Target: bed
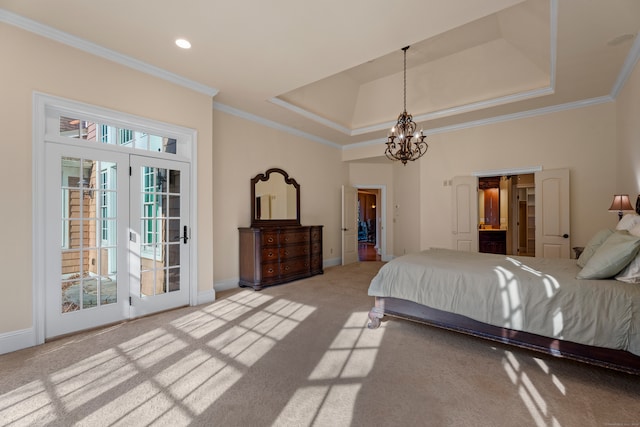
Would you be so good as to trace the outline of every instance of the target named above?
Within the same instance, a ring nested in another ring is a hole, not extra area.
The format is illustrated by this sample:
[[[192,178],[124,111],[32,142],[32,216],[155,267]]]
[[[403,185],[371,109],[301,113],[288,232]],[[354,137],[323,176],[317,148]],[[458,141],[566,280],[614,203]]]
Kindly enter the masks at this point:
[[[418,253],[401,256],[385,264],[371,282],[368,293],[375,298],[375,304],[369,313],[369,328],[377,328],[383,316],[399,317],[572,359],[640,375],[640,240],[640,236],[631,235],[630,230],[600,230],[589,242],[579,259],[550,259],[464,252],[434,248]],[[640,216],[637,217],[638,229],[640,233]]]

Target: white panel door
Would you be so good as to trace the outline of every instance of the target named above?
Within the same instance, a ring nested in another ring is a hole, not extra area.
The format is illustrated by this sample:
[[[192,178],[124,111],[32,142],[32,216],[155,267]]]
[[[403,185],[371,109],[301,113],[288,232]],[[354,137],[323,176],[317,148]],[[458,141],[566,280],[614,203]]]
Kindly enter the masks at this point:
[[[535,256],[547,258],[570,258],[570,202],[569,169],[557,169],[542,171],[535,173],[535,179],[536,203],[535,207],[536,245]]]
[[[186,163],[131,155],[131,169],[130,190],[131,194],[130,213],[129,254],[131,301],[131,316],[134,317],[189,304],[189,285],[190,229],[188,224],[190,199],[189,165]]]
[[[357,208],[358,200],[358,193],[356,188],[348,186],[342,186],[342,265],[358,262],[358,212]]]
[[[46,144],[45,185],[45,207],[46,211],[45,238],[45,336],[48,338],[120,321],[129,317],[129,277],[127,269],[128,185],[129,158],[127,154],[50,143]]]
[[[452,248],[455,250],[471,252],[478,252],[478,191],[477,193],[478,182],[477,177],[471,176],[458,176],[453,178],[452,183]]]

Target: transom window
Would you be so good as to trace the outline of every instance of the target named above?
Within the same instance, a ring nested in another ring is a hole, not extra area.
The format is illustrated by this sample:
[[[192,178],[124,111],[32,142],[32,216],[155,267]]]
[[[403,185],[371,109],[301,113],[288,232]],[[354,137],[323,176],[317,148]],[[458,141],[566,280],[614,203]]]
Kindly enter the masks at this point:
[[[139,150],[176,154],[176,139],[165,136],[150,134],[146,132],[133,129],[121,128],[107,124],[100,123],[96,123],[92,121],[69,117],[61,115],[59,119],[59,134],[62,136],[102,144],[108,144],[121,146]]]

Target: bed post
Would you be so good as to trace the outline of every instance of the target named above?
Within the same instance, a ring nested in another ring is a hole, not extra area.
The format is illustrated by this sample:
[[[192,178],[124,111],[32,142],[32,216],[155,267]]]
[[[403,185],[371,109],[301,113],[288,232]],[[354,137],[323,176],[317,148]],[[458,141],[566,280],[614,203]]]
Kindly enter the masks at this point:
[[[381,320],[384,316],[384,298],[375,297],[375,306],[370,310],[368,315],[369,321],[367,327],[370,329],[375,329],[380,326]]]

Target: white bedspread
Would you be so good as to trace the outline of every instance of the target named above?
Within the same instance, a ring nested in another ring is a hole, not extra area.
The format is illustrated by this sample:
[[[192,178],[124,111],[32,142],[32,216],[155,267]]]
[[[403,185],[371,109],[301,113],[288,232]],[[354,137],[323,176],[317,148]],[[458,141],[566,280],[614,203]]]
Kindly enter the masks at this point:
[[[640,285],[610,280],[575,280],[579,269],[574,259],[549,259],[462,252],[444,249],[430,249],[420,253],[403,255],[384,265],[369,285],[369,296],[401,298],[442,310],[459,314],[489,324],[590,345],[626,350],[640,356]]]

